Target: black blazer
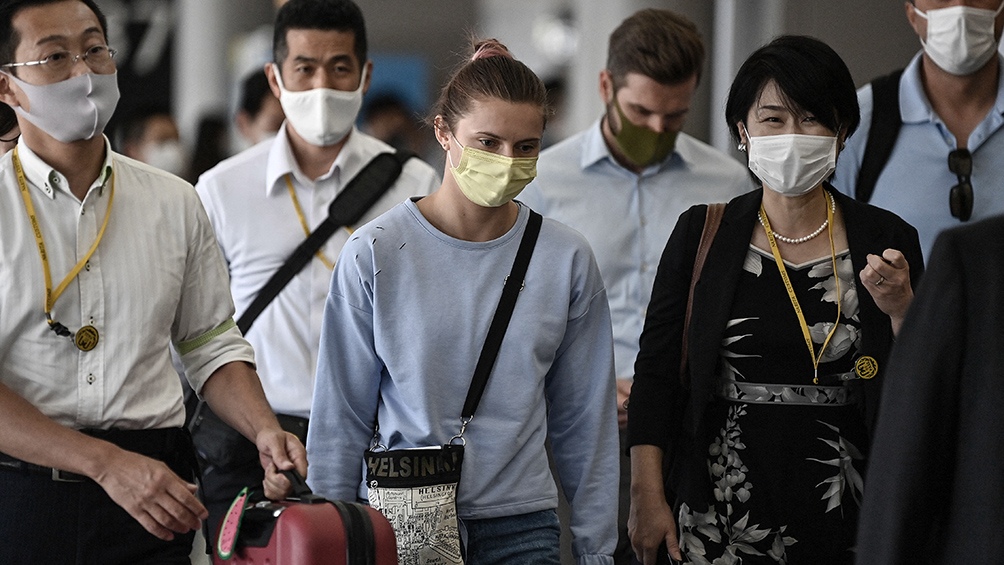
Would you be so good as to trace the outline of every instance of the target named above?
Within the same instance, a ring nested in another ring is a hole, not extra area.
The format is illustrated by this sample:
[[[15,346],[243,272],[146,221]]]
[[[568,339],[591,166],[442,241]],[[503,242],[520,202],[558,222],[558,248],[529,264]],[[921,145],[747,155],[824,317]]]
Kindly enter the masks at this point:
[[[859,529],[857,562],[862,565],[899,565],[922,563],[961,565],[1002,562],[1004,554],[1004,429],[1004,215],[944,231],[937,239],[930,256],[930,267],[918,291],[892,353],[869,466]]]
[[[694,261],[706,215],[706,205],[695,206],[681,215],[661,258],[640,342],[629,409],[628,445],[648,444],[659,446],[671,452],[684,436],[691,441],[700,427],[704,411],[715,390],[720,347],[754,228],[762,196],[761,189],[734,198],[726,207],[720,228],[710,249],[700,278],[696,284],[688,344],[689,370],[689,391],[680,383],[679,369],[682,331]],[[917,230],[892,213],[854,200],[830,188],[831,193],[842,211],[858,292],[861,332],[860,353],[878,360],[880,374],[873,379],[853,381],[851,385],[861,388],[865,420],[870,429],[875,417],[883,379],[882,374],[893,339],[890,318],[880,311],[858,277],[868,254],[880,254],[887,248],[899,249],[909,262],[911,281],[915,289],[924,267]]]

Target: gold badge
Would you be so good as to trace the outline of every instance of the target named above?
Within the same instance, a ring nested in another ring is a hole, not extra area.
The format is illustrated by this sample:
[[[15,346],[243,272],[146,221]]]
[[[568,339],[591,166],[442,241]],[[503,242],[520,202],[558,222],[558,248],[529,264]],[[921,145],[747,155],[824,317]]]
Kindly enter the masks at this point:
[[[874,377],[878,374],[878,364],[875,358],[868,356],[860,356],[855,362],[854,368],[856,375],[862,379],[870,379]]]
[[[99,334],[97,329],[92,326],[88,325],[82,327],[75,333],[74,342],[77,348],[85,352],[93,350],[99,342]]]

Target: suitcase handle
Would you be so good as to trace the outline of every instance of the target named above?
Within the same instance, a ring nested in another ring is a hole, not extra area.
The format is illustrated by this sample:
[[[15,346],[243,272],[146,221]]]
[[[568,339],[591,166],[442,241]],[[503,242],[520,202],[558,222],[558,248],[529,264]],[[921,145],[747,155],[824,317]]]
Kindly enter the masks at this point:
[[[283,470],[279,471],[290,481],[293,491],[287,496],[287,500],[296,501],[309,504],[315,504],[329,502],[324,497],[313,494],[304,477],[295,470]]]

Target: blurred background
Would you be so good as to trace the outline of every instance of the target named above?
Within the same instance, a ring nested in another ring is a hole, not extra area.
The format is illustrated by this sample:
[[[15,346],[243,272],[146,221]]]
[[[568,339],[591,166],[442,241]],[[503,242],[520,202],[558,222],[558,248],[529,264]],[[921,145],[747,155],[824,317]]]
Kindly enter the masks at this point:
[[[498,38],[547,83],[554,97],[557,113],[549,123],[545,142],[553,142],[588,126],[603,111],[598,92],[598,74],[605,64],[607,37],[621,20],[643,7],[661,7],[678,11],[695,22],[703,34],[709,57],[685,131],[726,151],[732,151],[722,116],[723,102],[736,69],[750,52],[777,35],[789,33],[813,35],[827,42],[845,59],[858,85],[905,65],[921,46],[906,20],[902,0],[662,0],[357,0],[366,17],[373,81],[360,116],[360,126],[394,145],[411,148],[430,160],[439,160],[430,131],[419,125],[445,79],[467,50],[469,35]],[[156,157],[194,182],[200,172],[226,156],[252,144],[278,117],[263,115],[256,126],[248,109],[241,128],[241,107],[271,108],[272,100],[247,100],[255,86],[244,86],[252,75],[259,74],[271,55],[271,23],[280,0],[96,0],[108,16],[111,45],[118,49],[121,98],[111,129],[117,149],[123,150],[129,128],[143,140],[150,114],[174,119],[174,133],[157,130],[170,139],[158,145]]]

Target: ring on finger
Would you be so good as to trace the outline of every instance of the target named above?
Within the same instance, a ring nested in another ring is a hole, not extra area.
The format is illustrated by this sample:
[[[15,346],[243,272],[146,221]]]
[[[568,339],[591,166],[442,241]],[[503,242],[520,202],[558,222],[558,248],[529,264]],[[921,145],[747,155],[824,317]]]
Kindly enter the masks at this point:
[[[875,286],[879,286],[883,284],[886,280],[884,276],[880,275],[879,274],[879,279],[875,282]]]

